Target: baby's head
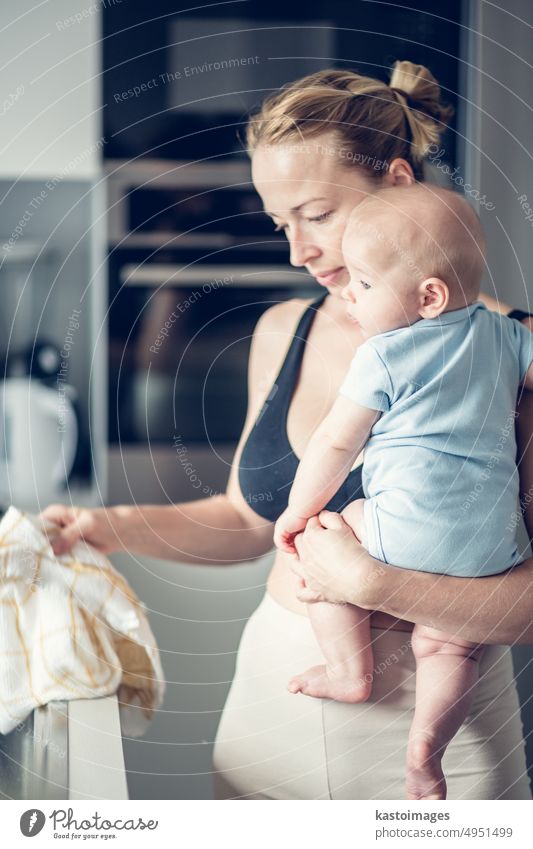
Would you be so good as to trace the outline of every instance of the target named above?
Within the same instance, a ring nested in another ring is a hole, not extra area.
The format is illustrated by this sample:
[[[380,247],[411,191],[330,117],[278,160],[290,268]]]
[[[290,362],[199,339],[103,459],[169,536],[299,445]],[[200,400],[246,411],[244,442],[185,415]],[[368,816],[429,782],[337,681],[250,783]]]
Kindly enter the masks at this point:
[[[350,316],[359,323],[363,332],[368,336],[407,326],[421,319],[435,318],[443,312],[463,308],[477,299],[485,263],[485,240],[478,216],[469,204],[456,192],[427,184],[417,184],[409,186],[381,189],[369,196],[352,211],[344,234],[342,249],[350,280],[343,292]]]

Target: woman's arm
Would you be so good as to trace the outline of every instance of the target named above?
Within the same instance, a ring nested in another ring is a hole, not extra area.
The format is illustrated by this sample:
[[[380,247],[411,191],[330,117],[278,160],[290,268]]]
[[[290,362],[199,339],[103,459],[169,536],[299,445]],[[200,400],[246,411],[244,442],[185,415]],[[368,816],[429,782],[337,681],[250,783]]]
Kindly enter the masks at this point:
[[[65,553],[81,538],[105,553],[122,550],[132,553],[194,564],[226,565],[253,559],[269,551],[272,546],[272,528],[256,516],[253,523],[226,493],[209,498],[180,504],[160,505],[124,505],[94,509],[52,505],[40,514],[61,527],[60,533],[52,531],[50,535],[54,552],[59,555]]]
[[[383,564],[369,555],[339,514],[324,512],[309,521],[303,534],[295,539],[300,560],[293,559],[293,569],[303,582],[297,596],[302,602],[326,601],[351,603],[369,610],[379,610],[393,616],[454,634],[469,641],[490,644],[533,644],[533,557],[511,571],[486,578],[460,578],[424,572],[418,572]]]
[[[273,541],[273,525],[259,517],[243,498],[238,481],[238,467],[243,446],[262,406],[291,338],[301,307],[297,301],[277,305],[264,313],[255,330],[251,348],[248,378],[248,413],[242,436],[234,458],[226,492],[213,497],[181,504],[159,505],[125,505],[95,509],[51,505],[40,515],[60,527],[53,537],[53,547],[56,554],[66,553],[81,537],[104,553],[120,550],[166,559],[199,564],[226,564],[253,559],[269,551]]]

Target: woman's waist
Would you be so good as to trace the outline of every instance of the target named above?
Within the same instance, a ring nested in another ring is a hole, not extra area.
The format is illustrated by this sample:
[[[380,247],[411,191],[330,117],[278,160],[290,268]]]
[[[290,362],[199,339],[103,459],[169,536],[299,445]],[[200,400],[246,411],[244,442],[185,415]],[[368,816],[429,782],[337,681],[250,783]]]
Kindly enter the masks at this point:
[[[297,597],[298,579],[290,570],[286,563],[278,556],[267,581],[267,594],[279,605],[291,613],[307,618],[307,605],[299,601]],[[414,627],[412,622],[399,619],[379,611],[369,611],[371,617],[370,622],[372,628],[387,630],[395,630],[409,633]]]
[[[323,662],[323,656],[308,616],[292,610],[279,601],[268,589],[262,601],[249,620],[241,641],[237,666],[248,674],[257,674],[258,669],[265,673],[272,666],[278,675],[285,664],[292,675],[299,663],[305,663],[307,667]],[[374,620],[372,614],[371,623],[371,641],[374,658],[374,673],[378,678],[387,672],[387,683],[382,685],[387,689],[401,684],[402,689],[414,692],[416,663],[412,650],[411,623],[402,621],[395,627],[386,624],[386,619]],[[480,676],[484,683],[476,687],[476,702],[481,704],[494,697],[497,689],[513,685],[513,669],[510,650],[507,646],[488,645],[484,647],[479,664]],[[379,695],[379,686],[374,695]],[[405,631],[400,625],[408,626]]]

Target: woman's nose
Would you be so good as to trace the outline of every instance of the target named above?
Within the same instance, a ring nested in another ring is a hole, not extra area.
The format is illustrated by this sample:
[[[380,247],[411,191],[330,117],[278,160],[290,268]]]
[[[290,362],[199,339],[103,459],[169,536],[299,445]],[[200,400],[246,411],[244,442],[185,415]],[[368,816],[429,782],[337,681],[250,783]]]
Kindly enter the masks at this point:
[[[290,240],[290,263],[294,266],[303,266],[320,255],[320,249],[304,238],[294,235]]]

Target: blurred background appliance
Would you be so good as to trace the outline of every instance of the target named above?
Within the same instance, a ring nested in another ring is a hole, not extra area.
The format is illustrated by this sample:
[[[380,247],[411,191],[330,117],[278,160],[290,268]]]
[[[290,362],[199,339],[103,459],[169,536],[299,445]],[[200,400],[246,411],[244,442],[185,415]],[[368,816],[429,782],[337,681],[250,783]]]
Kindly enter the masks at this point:
[[[0,400],[1,419],[0,430],[0,498],[4,506],[12,502],[21,509],[40,511],[51,502],[62,498],[77,452],[79,427],[75,404],[75,390],[70,386],[61,382],[39,379],[36,375],[37,367],[20,376],[9,376],[4,380]],[[52,363],[55,352],[60,363],[59,352],[49,345],[42,347],[42,358],[46,367],[46,358]],[[32,363],[31,348],[14,359],[17,367]],[[9,359],[5,370],[9,374]]]

